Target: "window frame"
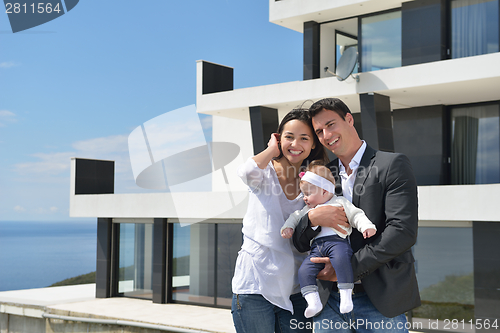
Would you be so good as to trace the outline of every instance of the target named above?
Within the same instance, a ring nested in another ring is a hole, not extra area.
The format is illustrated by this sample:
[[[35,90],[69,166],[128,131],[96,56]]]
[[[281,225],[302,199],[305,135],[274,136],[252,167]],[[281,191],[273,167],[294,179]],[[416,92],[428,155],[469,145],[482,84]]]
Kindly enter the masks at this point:
[[[113,219],[112,226],[112,235],[111,256],[112,258],[110,280],[111,278],[111,297],[123,297],[137,299],[147,300],[152,301],[154,292],[152,288],[151,297],[143,297],[134,295],[130,295],[125,292],[119,292],[119,281],[120,247],[120,230],[121,224],[151,224],[153,228],[153,234],[154,232],[154,224],[152,219],[144,219],[128,221],[128,220],[117,219]],[[152,244],[153,250],[152,257],[154,254],[154,244]],[[152,242],[154,242],[154,237],[152,237]],[[151,275],[154,273],[152,268]],[[152,262],[151,266],[155,265]]]
[[[242,225],[242,219],[219,220],[208,220],[201,222],[205,224],[215,224],[214,237],[214,284],[213,288],[214,294],[213,299],[215,300],[210,304],[191,301],[173,300],[173,288],[172,284],[173,274],[173,243],[175,238],[174,229],[174,224],[179,223],[178,219],[168,219],[167,228],[172,231],[166,245],[170,247],[170,251],[167,251],[167,273],[165,282],[167,286],[166,291],[166,297],[167,303],[190,305],[209,307],[214,308],[229,309],[232,307],[228,305],[222,305],[217,303],[218,293],[217,285],[218,279],[218,254],[219,242],[218,238],[219,228],[219,224],[233,224]],[[243,240],[243,234],[241,234],[242,238]]]

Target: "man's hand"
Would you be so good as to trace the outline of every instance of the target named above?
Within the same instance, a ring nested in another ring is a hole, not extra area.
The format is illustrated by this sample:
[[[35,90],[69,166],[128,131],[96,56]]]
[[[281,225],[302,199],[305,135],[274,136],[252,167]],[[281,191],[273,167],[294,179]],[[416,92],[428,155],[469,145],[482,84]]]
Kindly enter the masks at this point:
[[[347,228],[349,227],[348,220],[344,211],[344,207],[330,206],[322,206],[309,211],[308,216],[312,226],[319,226],[330,227],[345,235],[347,234],[345,229],[341,227]]]
[[[321,263],[325,264],[325,265],[324,269],[319,272],[317,276],[318,279],[323,280],[336,282],[337,278],[336,273],[332,266],[329,258],[327,257],[314,257],[310,259],[310,261],[316,263]]]

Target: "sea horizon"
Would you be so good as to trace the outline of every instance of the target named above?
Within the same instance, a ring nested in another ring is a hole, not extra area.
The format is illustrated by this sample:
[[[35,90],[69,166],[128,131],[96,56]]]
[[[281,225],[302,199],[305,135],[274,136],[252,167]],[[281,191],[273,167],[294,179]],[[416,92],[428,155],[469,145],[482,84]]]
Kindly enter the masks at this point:
[[[69,217],[67,221],[0,221],[0,291],[20,290],[24,289],[43,288],[66,279],[96,271],[96,249],[97,221],[81,220],[71,220]]]

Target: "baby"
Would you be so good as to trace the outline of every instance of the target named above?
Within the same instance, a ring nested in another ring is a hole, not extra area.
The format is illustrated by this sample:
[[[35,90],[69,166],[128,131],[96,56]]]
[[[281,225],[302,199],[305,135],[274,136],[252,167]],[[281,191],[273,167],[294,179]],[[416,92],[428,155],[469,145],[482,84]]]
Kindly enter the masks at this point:
[[[306,318],[315,317],[322,309],[322,304],[320,300],[316,279],[317,274],[324,268],[324,264],[318,264],[310,261],[310,257],[329,257],[337,276],[340,295],[340,313],[347,313],[353,310],[352,293],[354,285],[352,268],[351,263],[352,249],[346,237],[353,231],[351,227],[345,230],[347,235],[338,232],[332,228],[322,227],[320,232],[311,243],[311,250],[309,255],[303,262],[298,272],[299,281],[301,288],[301,292],[308,304],[304,314]],[[291,238],[295,228],[303,216],[310,210],[322,205],[343,206],[350,225],[363,233],[364,238],[371,237],[376,234],[376,226],[370,221],[362,210],[356,207],[346,199],[335,195],[335,180],[330,170],[318,161],[313,161],[308,167],[300,182],[300,188],[303,194],[306,205],[303,209],[292,213],[281,229],[282,238]]]

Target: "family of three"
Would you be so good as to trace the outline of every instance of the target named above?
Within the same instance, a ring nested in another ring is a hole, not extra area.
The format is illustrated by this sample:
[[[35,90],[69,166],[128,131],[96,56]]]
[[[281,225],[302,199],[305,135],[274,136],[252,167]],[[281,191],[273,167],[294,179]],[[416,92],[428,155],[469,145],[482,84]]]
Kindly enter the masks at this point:
[[[308,110],[293,110],[285,116],[264,151],[247,160],[237,171],[248,187],[250,194],[247,212],[243,220],[243,245],[238,255],[232,285],[233,297],[231,310],[237,333],[298,332],[317,332],[409,332],[405,312],[420,305],[420,301],[411,248],[416,241],[418,220],[417,186],[409,160],[402,154],[377,151],[361,140],[354,126],[354,119],[348,107],[339,99],[329,98],[315,102]],[[334,153],[337,158],[329,163],[324,148]]]

